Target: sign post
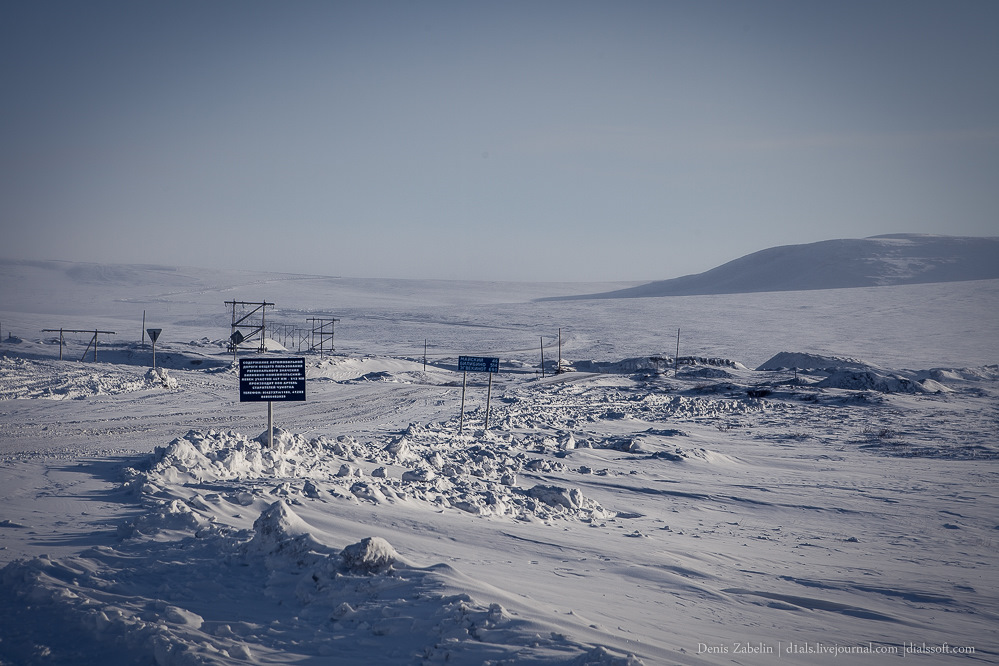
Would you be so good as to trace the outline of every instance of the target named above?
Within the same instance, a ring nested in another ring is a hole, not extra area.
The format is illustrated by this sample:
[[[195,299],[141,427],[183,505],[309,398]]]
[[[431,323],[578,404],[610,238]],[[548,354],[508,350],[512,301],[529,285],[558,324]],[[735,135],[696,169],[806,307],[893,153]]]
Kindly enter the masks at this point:
[[[273,411],[272,402],[277,401],[306,401],[305,359],[301,357],[282,358],[277,357],[240,358],[239,372],[240,390],[240,402],[259,402],[266,401],[268,405],[268,447],[273,448]]]
[[[152,344],[152,358],[153,360],[152,365],[154,371],[156,368],[156,355],[155,348],[156,342],[162,330],[163,329],[157,328],[150,328],[145,330],[148,334]]]
[[[467,380],[467,372],[471,371],[476,372],[485,372],[489,373],[489,382],[487,396],[487,406],[485,420],[485,429],[488,429],[492,374],[499,371],[499,359],[494,357],[485,357],[459,356],[458,365],[458,370],[463,372],[463,380],[461,410],[459,426],[459,435],[462,434],[463,424],[465,388]]]

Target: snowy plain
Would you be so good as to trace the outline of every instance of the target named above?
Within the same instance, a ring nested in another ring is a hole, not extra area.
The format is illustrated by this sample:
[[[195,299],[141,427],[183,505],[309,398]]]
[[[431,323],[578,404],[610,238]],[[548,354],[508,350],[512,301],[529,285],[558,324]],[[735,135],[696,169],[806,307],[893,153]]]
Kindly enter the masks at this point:
[[[628,284],[540,284],[370,280],[186,268],[2,261],[0,276],[0,664],[762,664],[999,663],[999,440],[999,280],[727,295],[568,301],[535,299],[616,290]],[[224,343],[230,332],[229,300],[271,301],[267,322],[306,327],[309,316],[337,316],[334,355],[304,351],[283,329],[272,331],[271,353],[306,357],[308,401],[274,404],[277,444],[265,447],[266,407],[238,401],[238,374]],[[462,433],[458,433],[463,376],[455,370],[459,354],[500,357],[498,375],[468,375]],[[67,334],[62,362],[57,337],[43,328],[114,330],[85,361],[88,334]],[[155,374],[141,336],[143,311],[147,327],[162,328]]]

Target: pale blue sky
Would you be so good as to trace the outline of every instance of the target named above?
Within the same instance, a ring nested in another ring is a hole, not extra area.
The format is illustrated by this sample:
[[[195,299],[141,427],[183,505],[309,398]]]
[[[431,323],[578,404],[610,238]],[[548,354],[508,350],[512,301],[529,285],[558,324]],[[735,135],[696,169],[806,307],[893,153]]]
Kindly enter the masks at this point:
[[[505,280],[654,280],[699,272],[747,253],[775,245],[901,232],[999,236],[999,3],[991,1],[732,2],[256,2],[57,2],[13,0],[0,4],[0,257],[235,267],[349,276]]]

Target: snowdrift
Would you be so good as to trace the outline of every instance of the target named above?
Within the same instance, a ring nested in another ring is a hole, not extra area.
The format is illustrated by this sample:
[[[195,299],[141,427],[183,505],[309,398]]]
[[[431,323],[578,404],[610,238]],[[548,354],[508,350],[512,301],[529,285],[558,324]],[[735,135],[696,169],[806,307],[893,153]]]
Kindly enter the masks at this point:
[[[951,391],[944,384],[930,377],[934,373],[922,372],[909,372],[905,374],[890,371],[859,359],[795,352],[780,352],[758,367],[758,371],[793,371],[820,377],[813,385],[818,388],[830,388],[887,393],[938,393]],[[943,370],[934,375],[942,379],[963,379],[960,374],[947,375]]]
[[[303,644],[314,644],[313,658],[336,659],[338,663],[433,663],[483,664],[510,654],[513,645],[520,663],[565,663],[576,656],[578,664],[641,664],[639,660],[603,647],[593,648],[567,639],[544,622],[528,619],[496,602],[477,601],[467,590],[482,598],[491,592],[506,602],[504,593],[473,583],[444,564],[420,567],[406,561],[385,539],[370,536],[340,549],[322,543],[330,536],[306,524],[284,500],[278,500],[266,507],[248,530],[239,531],[208,525],[183,531],[175,519],[164,519],[159,525],[173,535],[151,539],[135,534],[114,548],[95,549],[68,560],[54,561],[44,557],[15,563],[0,571],[0,581],[6,593],[30,607],[28,614],[6,619],[8,631],[42,617],[60,617],[60,631],[78,639],[73,648],[49,655],[24,654],[28,663],[40,656],[61,663],[152,663],[164,665],[283,663],[288,652],[301,652]],[[343,640],[365,634],[366,640]]]

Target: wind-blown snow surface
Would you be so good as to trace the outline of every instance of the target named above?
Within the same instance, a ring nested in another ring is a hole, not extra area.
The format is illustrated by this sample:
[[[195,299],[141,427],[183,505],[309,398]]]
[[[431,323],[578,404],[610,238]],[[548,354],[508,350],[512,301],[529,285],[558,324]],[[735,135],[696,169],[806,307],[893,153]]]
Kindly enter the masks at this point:
[[[450,285],[120,267],[79,267],[68,283],[66,266],[5,264],[5,276],[20,286],[0,307],[0,610],[0,664],[530,663],[565,664],[881,663],[894,654],[922,663],[999,663],[998,501],[997,281],[723,297],[534,303],[544,285]],[[265,408],[238,400],[236,370],[222,344],[230,323],[222,300],[274,300],[276,321],[299,322],[316,312],[338,315],[336,356],[307,353],[308,401],[275,404],[276,446],[264,447]],[[499,355],[486,430],[486,375],[468,375],[463,433],[458,433],[463,376],[452,369],[458,353]],[[48,327],[117,329],[93,361],[80,362],[87,340],[70,338],[62,362]],[[162,327],[157,373],[149,373],[150,352],[137,343],[142,309],[150,326]],[[557,327],[563,327],[563,374],[555,375]],[[538,336],[545,336],[546,377],[539,375]],[[675,327],[681,327],[681,363],[675,363]]]

